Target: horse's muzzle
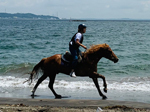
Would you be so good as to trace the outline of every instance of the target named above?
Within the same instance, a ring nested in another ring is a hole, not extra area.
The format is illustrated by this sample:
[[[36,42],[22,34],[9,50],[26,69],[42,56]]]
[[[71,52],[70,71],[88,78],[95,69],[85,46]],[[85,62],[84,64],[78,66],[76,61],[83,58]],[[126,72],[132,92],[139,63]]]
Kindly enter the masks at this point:
[[[114,63],[116,63],[120,60],[117,58],[115,60],[114,58]]]

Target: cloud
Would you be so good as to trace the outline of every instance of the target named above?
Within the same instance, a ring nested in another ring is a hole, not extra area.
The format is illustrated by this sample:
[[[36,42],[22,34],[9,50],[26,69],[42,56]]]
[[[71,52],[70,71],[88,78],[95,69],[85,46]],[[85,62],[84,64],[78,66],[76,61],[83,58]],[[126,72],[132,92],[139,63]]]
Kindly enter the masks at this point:
[[[38,0],[0,0],[0,11],[2,12],[6,10],[7,12],[12,13],[20,12],[21,13],[27,13],[27,12],[31,13],[49,15],[59,15],[59,17],[66,18],[71,18],[69,17],[76,18],[150,18],[148,11],[150,11],[150,0],[89,0],[91,1],[83,0]]]
[[[150,0],[146,1],[142,1],[144,2],[140,3],[144,6],[143,11],[149,11],[150,9]]]
[[[110,8],[110,5],[106,5],[106,8]]]

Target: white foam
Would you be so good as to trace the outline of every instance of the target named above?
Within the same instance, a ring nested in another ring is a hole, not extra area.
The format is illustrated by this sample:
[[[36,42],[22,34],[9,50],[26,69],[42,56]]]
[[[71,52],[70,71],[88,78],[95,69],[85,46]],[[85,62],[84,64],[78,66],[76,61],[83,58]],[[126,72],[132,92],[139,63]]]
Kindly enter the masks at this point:
[[[139,77],[138,79],[140,80],[133,80],[134,78],[127,79],[125,78],[119,81],[107,81],[109,91],[110,90],[121,90],[138,91],[150,91],[150,80],[149,82],[148,78],[141,78],[143,79],[142,81]],[[70,81],[60,80],[56,80],[54,84],[55,89],[56,88],[73,89],[71,90],[82,89],[97,89],[92,81]],[[28,82],[27,82],[23,84],[24,81],[28,79],[24,78],[18,78],[10,76],[0,76],[0,87],[5,88],[5,87],[22,88],[27,88],[25,87],[33,88],[37,81],[34,81],[30,86]],[[44,88],[42,89],[48,88],[49,80],[45,80],[40,84],[39,88]],[[100,86],[102,87],[103,84],[102,81],[99,81]],[[4,92],[4,89],[0,89],[0,92]]]

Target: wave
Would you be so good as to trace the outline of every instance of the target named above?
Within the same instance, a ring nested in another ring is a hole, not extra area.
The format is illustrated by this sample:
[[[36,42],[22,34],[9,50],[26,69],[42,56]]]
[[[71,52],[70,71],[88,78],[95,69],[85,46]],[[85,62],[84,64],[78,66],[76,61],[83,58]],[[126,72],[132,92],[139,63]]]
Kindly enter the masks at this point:
[[[131,78],[123,78],[122,80],[118,81],[114,81],[108,80],[107,82],[109,91],[110,90],[118,90],[135,91],[145,91],[150,92],[150,77],[144,77],[146,78],[140,77],[137,78],[133,77]],[[60,88],[76,90],[76,89],[80,89],[84,90],[85,88],[86,90],[97,89],[92,81],[74,81],[60,80],[56,80],[54,86],[54,87],[58,89]],[[12,76],[0,76],[0,80],[1,84],[0,87],[3,88],[9,87],[14,88],[33,88],[37,81],[34,81],[30,86],[28,82],[24,83],[22,83],[28,79],[26,78],[19,78]],[[47,89],[48,88],[49,80],[45,80],[40,84],[39,88],[43,89]],[[103,84],[102,81],[99,81],[100,86],[102,87]],[[1,89],[0,91],[2,92]]]
[[[34,64],[28,63],[22,63],[20,64],[13,64],[6,66],[4,66],[0,67],[0,76],[21,76],[25,74],[29,74],[27,73],[31,72],[32,68],[33,70]]]

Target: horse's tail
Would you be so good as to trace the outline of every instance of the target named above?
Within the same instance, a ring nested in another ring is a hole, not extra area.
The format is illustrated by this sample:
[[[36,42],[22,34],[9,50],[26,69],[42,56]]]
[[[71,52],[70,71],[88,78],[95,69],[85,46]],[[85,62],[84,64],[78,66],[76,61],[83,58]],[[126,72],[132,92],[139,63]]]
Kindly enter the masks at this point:
[[[29,83],[31,84],[33,79],[37,76],[38,72],[41,68],[45,60],[45,58],[44,58],[36,65],[35,65],[31,73],[30,72],[30,76],[28,80],[24,82],[24,83],[28,81],[32,81]]]

